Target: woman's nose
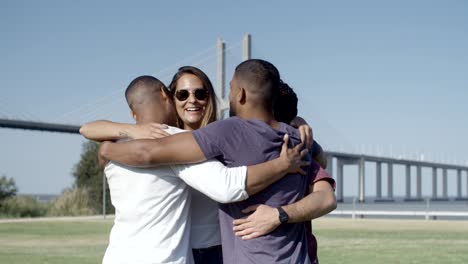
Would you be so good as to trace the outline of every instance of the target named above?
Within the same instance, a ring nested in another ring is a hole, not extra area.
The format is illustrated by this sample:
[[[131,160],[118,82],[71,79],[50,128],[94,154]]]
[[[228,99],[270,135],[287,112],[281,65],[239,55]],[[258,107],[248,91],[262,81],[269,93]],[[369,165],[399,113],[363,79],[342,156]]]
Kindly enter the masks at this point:
[[[194,93],[190,93],[189,95],[188,102],[194,103],[195,102],[196,102],[195,94]]]

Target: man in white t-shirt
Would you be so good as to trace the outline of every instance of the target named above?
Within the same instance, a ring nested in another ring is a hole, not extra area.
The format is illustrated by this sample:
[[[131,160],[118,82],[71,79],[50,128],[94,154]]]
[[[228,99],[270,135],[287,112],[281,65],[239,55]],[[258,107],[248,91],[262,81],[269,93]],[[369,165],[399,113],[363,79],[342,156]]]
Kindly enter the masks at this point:
[[[224,203],[243,200],[266,187],[286,174],[299,169],[296,165],[305,164],[300,161],[299,147],[288,151],[284,146],[284,154],[278,159],[262,164],[247,167],[227,168],[218,161],[212,160],[202,163],[190,165],[161,166],[156,168],[132,168],[113,163],[107,164],[104,170],[109,184],[112,203],[117,210],[107,249],[103,260],[103,264],[124,263],[193,263],[190,242],[190,225],[191,217],[189,211],[191,193],[187,184],[214,200]],[[139,124],[155,122],[175,125],[175,112],[167,88],[156,78],[149,76],[141,76],[132,81],[126,91],[126,97],[134,119]],[[97,139],[122,138],[123,134],[113,135],[118,130],[94,131],[85,125],[79,130],[86,138]],[[168,127],[167,132],[172,134],[182,131],[174,127]],[[101,165],[107,162],[100,159]]]
[[[186,182],[203,191],[206,195],[221,201],[230,201],[243,200],[248,197],[245,188],[246,167],[228,169],[218,161],[211,161],[190,166],[165,166],[149,169],[131,168],[111,162],[107,164],[104,171],[108,180],[111,196],[111,200],[116,210],[114,225],[111,231],[108,247],[102,263],[192,263],[192,253],[190,243],[190,203],[191,191]],[[167,132],[174,133],[178,129],[170,127]]]

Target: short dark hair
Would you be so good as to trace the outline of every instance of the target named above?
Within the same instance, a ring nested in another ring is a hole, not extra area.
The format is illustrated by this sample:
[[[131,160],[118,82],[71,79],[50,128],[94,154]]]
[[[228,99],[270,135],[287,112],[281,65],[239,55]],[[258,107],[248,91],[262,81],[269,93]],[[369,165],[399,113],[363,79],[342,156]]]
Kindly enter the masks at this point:
[[[130,108],[134,111],[135,104],[143,99],[147,98],[147,99],[151,98],[150,94],[152,93],[154,94],[162,89],[166,94],[170,94],[169,93],[166,86],[158,79],[152,76],[147,75],[143,75],[138,77],[131,81],[127,88],[125,92],[125,97]]]
[[[278,95],[273,108],[274,116],[277,121],[285,123],[290,124],[292,120],[296,117],[298,112],[297,107],[298,99],[296,94],[290,86],[286,83],[280,80],[279,91]]]
[[[280,78],[279,72],[273,64],[267,61],[258,59],[251,59],[243,62],[238,65],[235,70],[235,76],[240,82],[244,82],[247,86],[244,88],[248,89],[252,94],[257,95],[255,99],[261,104],[269,109],[266,110],[272,111],[273,105],[278,93]]]

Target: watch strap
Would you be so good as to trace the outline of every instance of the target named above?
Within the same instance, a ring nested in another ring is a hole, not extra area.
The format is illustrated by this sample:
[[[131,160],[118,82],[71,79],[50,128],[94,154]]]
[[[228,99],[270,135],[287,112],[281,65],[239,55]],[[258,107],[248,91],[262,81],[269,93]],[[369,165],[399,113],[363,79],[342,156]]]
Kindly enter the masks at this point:
[[[289,216],[282,207],[277,207],[277,209],[279,213],[279,220],[281,224],[284,224],[288,222],[289,220]]]

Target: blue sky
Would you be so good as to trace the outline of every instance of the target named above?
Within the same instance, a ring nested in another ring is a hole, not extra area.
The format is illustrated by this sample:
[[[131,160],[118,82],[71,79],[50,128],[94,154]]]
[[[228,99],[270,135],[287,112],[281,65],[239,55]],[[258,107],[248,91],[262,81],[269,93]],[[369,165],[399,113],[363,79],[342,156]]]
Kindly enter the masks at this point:
[[[227,79],[231,77],[233,67],[242,60],[240,42],[245,31],[252,34],[253,57],[267,59],[278,67],[284,80],[294,88],[300,99],[299,112],[314,128],[316,138],[329,150],[420,158],[423,153],[426,160],[467,164],[468,104],[468,7],[467,1],[411,1],[164,1],[107,1],[0,1],[0,78],[1,82],[0,117],[54,121],[75,124],[102,118],[130,122],[122,91],[130,81],[138,75],[151,74],[167,82],[178,67],[187,64],[194,64],[205,70],[215,84],[215,44],[218,37],[225,39],[228,50]],[[83,139],[75,135],[0,129],[0,174],[15,178],[22,193],[58,193],[73,182],[71,172],[80,155]],[[346,180],[345,192],[355,193],[355,179]],[[371,179],[367,191],[374,193]],[[449,184],[453,187],[452,175]]]

